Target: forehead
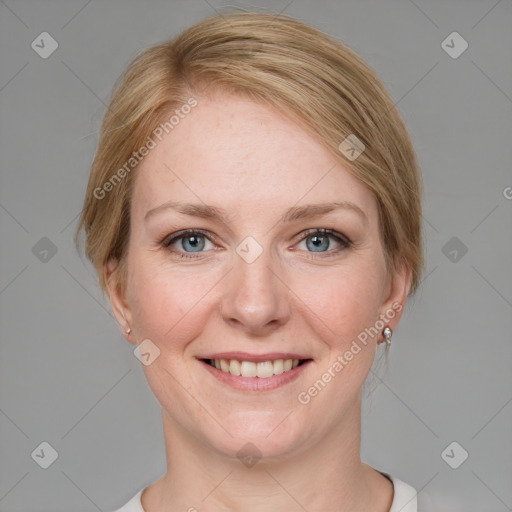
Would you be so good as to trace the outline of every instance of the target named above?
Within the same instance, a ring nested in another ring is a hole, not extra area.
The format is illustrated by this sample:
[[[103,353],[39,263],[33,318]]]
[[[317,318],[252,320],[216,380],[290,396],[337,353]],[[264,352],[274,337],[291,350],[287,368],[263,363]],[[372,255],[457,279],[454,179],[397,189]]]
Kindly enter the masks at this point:
[[[266,211],[270,207],[274,209],[281,203],[284,210],[291,205],[344,200],[356,203],[370,216],[377,213],[373,196],[361,182],[351,174],[341,158],[336,159],[319,138],[278,110],[235,95],[219,94],[212,98],[198,98],[198,105],[161,139],[142,161],[136,173],[132,208],[139,213],[167,201],[191,201],[217,205],[225,209],[234,208],[239,210]]]

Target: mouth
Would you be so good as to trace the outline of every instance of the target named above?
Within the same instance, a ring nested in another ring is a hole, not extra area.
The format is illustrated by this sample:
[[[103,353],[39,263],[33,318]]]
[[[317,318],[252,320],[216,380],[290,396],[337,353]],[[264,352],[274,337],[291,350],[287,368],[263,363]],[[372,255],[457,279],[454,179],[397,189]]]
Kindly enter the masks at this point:
[[[221,358],[215,359],[207,358],[201,360],[207,364],[220,371],[234,376],[238,376],[248,378],[257,378],[261,379],[268,378],[289,372],[311,360],[312,359],[270,359],[263,361],[252,361],[240,359],[229,359]]]
[[[249,392],[258,392],[271,391],[284,386],[298,379],[308,366],[314,362],[312,358],[300,358],[295,354],[269,354],[262,356],[238,353],[213,354],[205,358],[198,358],[198,361],[204,369],[220,383],[238,391]]]

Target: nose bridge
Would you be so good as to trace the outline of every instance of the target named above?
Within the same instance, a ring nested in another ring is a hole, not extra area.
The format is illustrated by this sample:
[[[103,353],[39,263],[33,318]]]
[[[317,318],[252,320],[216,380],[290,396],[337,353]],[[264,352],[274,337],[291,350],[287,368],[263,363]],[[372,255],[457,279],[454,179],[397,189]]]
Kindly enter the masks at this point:
[[[222,299],[222,315],[225,321],[244,329],[254,334],[263,334],[268,333],[269,329],[275,328],[286,322],[289,316],[289,298],[286,292],[286,288],[277,275],[275,262],[269,250],[255,244],[255,240],[245,239],[237,248],[237,252],[234,256],[234,268],[228,275],[229,282],[228,289]]]

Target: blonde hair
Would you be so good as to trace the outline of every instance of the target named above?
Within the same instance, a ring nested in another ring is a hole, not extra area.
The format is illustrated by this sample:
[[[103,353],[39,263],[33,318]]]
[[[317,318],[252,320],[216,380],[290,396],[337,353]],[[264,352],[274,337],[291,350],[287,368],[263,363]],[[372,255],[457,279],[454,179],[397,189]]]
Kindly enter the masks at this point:
[[[231,13],[206,19],[192,26],[173,39],[146,49],[127,68],[113,95],[103,121],[97,151],[92,165],[83,208],[74,239],[79,247],[79,234],[83,230],[86,236],[86,254],[96,268],[102,290],[106,291],[105,264],[112,259],[118,262],[120,285],[126,285],[125,263],[130,229],[130,203],[134,179],[141,148],[148,147],[152,134],[179,107],[187,104],[201,88],[207,87],[243,95],[281,110],[322,139],[328,149],[362,182],[373,192],[378,205],[380,230],[388,270],[392,275],[403,263],[411,269],[411,295],[418,286],[423,266],[421,223],[421,176],[415,152],[404,124],[392,100],[374,71],[354,52],[327,34],[289,17],[258,13]],[[364,151],[355,159],[349,158],[339,149],[346,137],[364,143]]]

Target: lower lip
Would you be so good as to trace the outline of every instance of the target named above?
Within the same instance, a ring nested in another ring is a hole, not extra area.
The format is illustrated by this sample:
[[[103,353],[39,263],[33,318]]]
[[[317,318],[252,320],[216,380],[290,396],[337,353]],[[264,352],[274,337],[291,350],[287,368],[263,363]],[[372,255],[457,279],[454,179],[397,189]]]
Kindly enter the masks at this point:
[[[225,383],[238,390],[247,391],[269,391],[285,385],[293,381],[299,377],[304,370],[312,361],[308,360],[296,367],[279,375],[275,375],[265,378],[236,376],[215,368],[205,361],[198,361],[217,379]]]

